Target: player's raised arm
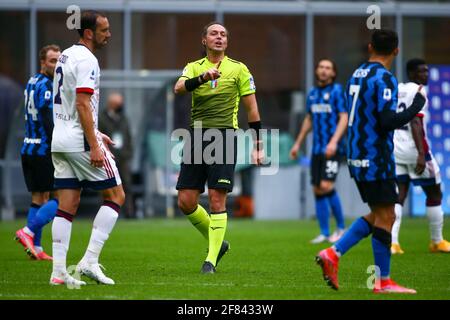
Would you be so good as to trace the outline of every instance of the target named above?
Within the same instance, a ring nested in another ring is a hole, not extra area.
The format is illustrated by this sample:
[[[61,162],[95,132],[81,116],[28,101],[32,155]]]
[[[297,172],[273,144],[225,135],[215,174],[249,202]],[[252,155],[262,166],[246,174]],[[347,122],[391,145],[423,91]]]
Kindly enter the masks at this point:
[[[400,128],[405,125],[409,122],[418,114],[425,104],[426,100],[424,96],[421,92],[422,85],[420,86],[414,98],[413,102],[410,107],[401,112],[396,112],[397,97],[390,98],[394,101],[395,106],[394,108],[384,107],[380,115],[380,124],[382,129],[386,131],[391,131]],[[386,100],[388,98],[388,94],[385,93],[391,91],[385,91],[390,89],[385,87],[384,91],[383,96]],[[393,91],[397,93],[397,90]],[[390,104],[390,102],[387,103]]]
[[[104,156],[98,143],[96,136],[94,121],[92,114],[90,102],[91,94],[83,92],[78,92],[76,95],[76,106],[82,128],[83,128],[84,134],[91,150],[90,149],[91,164],[96,167],[103,167],[104,163]]]

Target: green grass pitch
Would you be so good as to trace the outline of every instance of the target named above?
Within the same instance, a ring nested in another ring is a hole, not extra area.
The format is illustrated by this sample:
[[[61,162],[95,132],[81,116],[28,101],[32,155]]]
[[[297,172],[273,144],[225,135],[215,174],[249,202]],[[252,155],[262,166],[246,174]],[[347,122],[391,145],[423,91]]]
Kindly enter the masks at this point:
[[[340,260],[340,290],[336,292],[327,287],[322,278],[320,269],[314,262],[314,255],[327,245],[311,245],[307,242],[316,235],[318,228],[315,221],[259,221],[230,219],[226,237],[231,242],[231,251],[223,258],[215,275],[203,275],[199,273],[203,260],[206,256],[206,242],[188,220],[181,219],[152,219],[141,221],[119,220],[103,251],[100,262],[107,268],[106,274],[116,281],[116,286],[101,286],[92,282],[78,290],[61,287],[51,287],[48,283],[51,271],[51,263],[44,261],[30,261],[20,245],[13,241],[14,231],[24,224],[24,220],[0,223],[0,299],[200,299],[315,299],[450,299],[450,254],[431,254],[428,250],[428,223],[426,219],[404,219],[402,225],[401,242],[406,254],[392,258],[392,278],[398,282],[416,289],[418,295],[373,295],[366,285],[368,277],[367,268],[373,264],[370,238],[364,240]],[[68,266],[76,264],[83,254],[88,242],[92,220],[74,220],[68,259]],[[45,248],[51,253],[51,230],[50,225],[45,228],[43,242]],[[450,224],[448,220],[443,234],[450,236]]]

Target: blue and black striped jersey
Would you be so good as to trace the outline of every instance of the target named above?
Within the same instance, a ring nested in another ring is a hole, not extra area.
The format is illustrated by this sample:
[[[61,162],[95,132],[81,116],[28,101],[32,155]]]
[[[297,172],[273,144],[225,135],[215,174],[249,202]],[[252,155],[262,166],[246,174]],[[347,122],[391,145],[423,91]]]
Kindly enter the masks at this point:
[[[25,116],[25,136],[21,151],[21,155],[35,155],[42,156],[49,155],[51,152],[50,147],[53,128],[53,96],[52,92],[53,88],[53,79],[43,74],[39,73],[29,79],[29,81],[24,92],[25,98],[24,114]]]
[[[326,147],[334,134],[335,133],[339,118],[339,113],[343,112],[347,112],[345,108],[345,97],[343,89],[341,85],[336,83],[332,83],[323,87],[317,86],[311,89],[307,98],[307,111],[311,117],[313,128],[313,146],[312,151],[313,155],[321,154],[325,154]],[[345,149],[345,144],[339,143],[338,153],[343,153]]]
[[[393,152],[393,131],[383,130],[380,124],[381,113],[385,111],[396,111],[398,98],[397,80],[383,65],[377,62],[366,62],[356,69],[347,84],[346,91],[347,110],[349,114],[347,159],[351,176],[358,181],[369,181],[395,179],[395,164]]]

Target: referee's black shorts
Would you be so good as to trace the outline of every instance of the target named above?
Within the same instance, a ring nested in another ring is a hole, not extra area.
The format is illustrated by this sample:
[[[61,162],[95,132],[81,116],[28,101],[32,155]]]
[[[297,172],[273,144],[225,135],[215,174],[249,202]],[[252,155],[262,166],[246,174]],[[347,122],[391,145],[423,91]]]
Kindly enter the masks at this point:
[[[218,141],[214,138],[209,141],[203,141],[202,137],[204,136],[208,129],[194,129],[202,132],[197,131],[198,134],[194,135],[194,130],[191,128],[191,138],[189,142],[185,142],[183,149],[183,159],[181,165],[181,169],[176,187],[177,190],[188,189],[192,189],[199,190],[202,194],[205,190],[205,184],[207,181],[209,189],[221,189],[230,192],[233,190],[235,166],[237,157],[237,139],[235,129],[212,129],[222,137],[222,141]],[[197,137],[197,142],[193,139]],[[218,150],[217,155],[214,150]]]
[[[363,181],[356,181],[357,186],[360,194],[363,201],[371,206],[391,204],[394,204],[398,202],[398,187],[395,179],[391,179],[387,180]]]
[[[42,156],[32,155],[21,155],[22,167],[23,172],[26,185],[29,192],[46,192],[54,190],[54,169],[52,161],[51,155]]]

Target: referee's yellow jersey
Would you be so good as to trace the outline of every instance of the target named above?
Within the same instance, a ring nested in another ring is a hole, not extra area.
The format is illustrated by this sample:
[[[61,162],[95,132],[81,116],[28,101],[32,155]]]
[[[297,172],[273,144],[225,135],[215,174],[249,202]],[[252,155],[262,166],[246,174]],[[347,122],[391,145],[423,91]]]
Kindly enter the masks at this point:
[[[190,126],[194,129],[194,122],[201,121],[203,128],[238,128],[238,123],[237,116],[239,105],[240,97],[255,93],[256,89],[254,82],[253,77],[245,64],[229,58],[225,56],[218,69],[221,75],[218,79],[206,82],[192,92],[191,122]],[[187,79],[197,77],[207,70],[217,66],[204,57],[203,59],[188,63],[184,69],[180,79],[186,78]]]

